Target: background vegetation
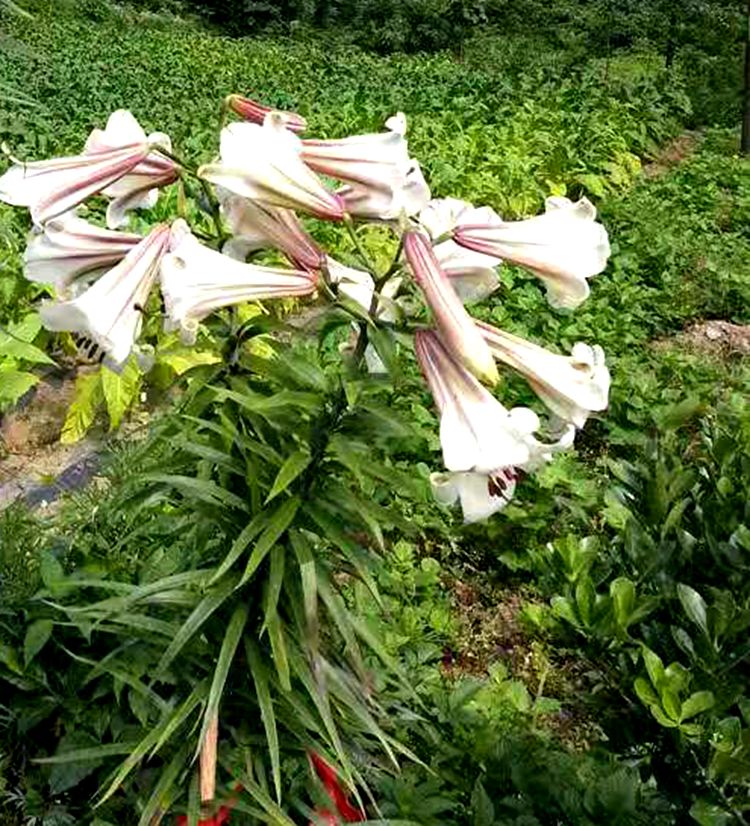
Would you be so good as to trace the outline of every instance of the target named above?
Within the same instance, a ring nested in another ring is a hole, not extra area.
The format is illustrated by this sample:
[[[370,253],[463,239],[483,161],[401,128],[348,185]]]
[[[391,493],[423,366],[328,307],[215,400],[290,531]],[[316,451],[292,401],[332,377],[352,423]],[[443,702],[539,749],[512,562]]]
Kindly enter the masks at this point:
[[[217,321],[200,341],[204,363],[179,364],[168,341],[156,374],[134,380],[126,407],[138,405],[140,387],[179,382],[178,407],[155,419],[146,440],[113,449],[96,488],[73,497],[52,515],[13,506],[0,514],[1,821],[10,824],[153,823],[168,810],[198,816],[193,750],[202,726],[221,700],[220,792],[243,785],[232,822],[304,823],[322,796],[311,787],[304,749],[320,748],[355,782],[372,818],[421,824],[740,824],[750,812],[750,415],[743,344],[705,348],[693,330],[707,319],[750,324],[750,175],[732,127],[739,122],[741,10],[733,3],[424,2],[295,4],[145,2],[126,6],[81,0],[67,4],[25,3],[32,18],[2,8],[0,136],[22,158],[77,152],[87,131],[126,104],[146,127],[171,133],[178,153],[210,157],[221,98],[235,90],[304,114],[312,132],[338,135],[375,130],[398,108],[409,114],[411,152],[422,161],[435,195],[465,197],[513,217],[537,212],[549,193],[595,199],[614,245],[609,269],[593,281],[591,299],[574,315],[550,313],[538,290],[510,266],[484,315],[506,329],[565,348],[581,338],[604,346],[614,379],[609,412],[587,426],[578,450],[520,486],[515,503],[488,524],[466,528],[430,503],[425,477],[436,456],[435,420],[408,354],[400,354],[395,389],[339,373],[332,356],[343,334],[329,329],[289,350],[277,317],[247,315],[244,329]],[[20,276],[26,218],[0,210],[0,321],[13,335],[0,338],[0,371],[32,377],[5,391],[10,405],[66,343],[39,330],[33,310],[43,290]],[[80,432],[95,418],[95,402],[78,396]],[[527,389],[510,383],[509,392],[528,403]]]

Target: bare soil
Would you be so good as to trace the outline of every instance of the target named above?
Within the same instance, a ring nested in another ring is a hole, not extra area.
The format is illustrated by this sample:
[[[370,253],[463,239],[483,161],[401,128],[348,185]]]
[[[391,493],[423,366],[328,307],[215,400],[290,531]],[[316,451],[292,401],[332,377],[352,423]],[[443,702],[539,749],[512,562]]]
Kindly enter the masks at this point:
[[[563,706],[558,713],[543,715],[543,724],[567,746],[574,749],[587,749],[602,739],[603,733],[586,707],[585,698],[591,682],[591,665],[581,659],[550,649],[524,616],[524,607],[540,603],[539,598],[526,589],[504,588],[500,590],[464,580],[454,580],[450,585],[459,625],[458,639],[455,648],[446,651],[443,660],[443,670],[446,676],[456,678],[466,675],[486,677],[494,663],[503,663],[510,676],[524,683],[532,697],[540,694],[560,700]]]
[[[643,166],[643,173],[648,178],[653,178],[661,176],[680,163],[687,159],[694,151],[700,139],[700,132],[686,131],[668,143],[658,151],[654,158]]]
[[[0,422],[0,509],[38,487],[49,485],[64,471],[91,454],[96,444],[93,439],[85,439],[75,445],[63,445],[59,441],[67,410],[73,398],[76,373],[72,373],[64,378],[40,382],[28,399],[16,409],[5,414]]]
[[[721,358],[740,357],[750,355],[750,325],[739,325],[723,320],[706,320],[694,324],[675,336],[668,339],[662,339],[652,343],[655,348],[671,348],[676,345],[695,353]]]

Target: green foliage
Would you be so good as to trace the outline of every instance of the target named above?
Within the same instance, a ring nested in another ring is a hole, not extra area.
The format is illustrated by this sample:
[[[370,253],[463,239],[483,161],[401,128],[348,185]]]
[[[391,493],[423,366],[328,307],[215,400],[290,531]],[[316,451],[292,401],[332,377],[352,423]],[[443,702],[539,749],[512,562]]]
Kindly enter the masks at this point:
[[[435,194],[465,196],[515,216],[537,211],[548,194],[589,195],[598,200],[613,239],[612,265],[577,315],[549,313],[538,288],[511,266],[485,316],[501,327],[537,340],[602,343],[614,377],[610,412],[587,426],[579,455],[561,458],[536,480],[524,480],[518,503],[485,528],[458,528],[427,500],[426,470],[436,454],[433,414],[414,388],[414,364],[398,350],[396,393],[329,364],[346,331],[325,329],[317,346],[273,343],[279,322],[247,311],[215,321],[194,352],[158,332],[158,312],[144,322],[156,352],[148,386],[161,390],[182,376],[179,409],[157,425],[147,441],[111,456],[103,485],[74,499],[48,521],[14,508],[0,514],[0,678],[11,695],[2,720],[4,816],[50,823],[148,823],[160,810],[197,812],[193,757],[216,709],[220,719],[220,797],[242,783],[240,809],[247,822],[307,820],[314,802],[303,751],[318,748],[380,806],[373,816],[429,824],[740,822],[748,806],[750,748],[747,663],[750,443],[745,364],[688,352],[672,335],[707,316],[748,322],[748,165],[733,155],[731,134],[710,132],[695,155],[659,178],[641,179],[641,159],[678,131],[693,102],[700,120],[712,98],[700,61],[715,59],[684,30],[672,73],[653,52],[616,53],[656,19],[642,4],[590,3],[582,26],[578,4],[425,3],[241,5],[252,26],[289,18],[324,26],[358,14],[370,49],[452,48],[476,20],[547,21],[533,37],[478,32],[455,54],[374,57],[350,45],[351,33],[321,41],[302,24],[288,37],[230,41],[167,18],[88,1],[70,5],[71,15],[35,3],[33,20],[7,19],[19,47],[0,54],[0,73],[39,106],[15,105],[0,112],[0,136],[27,158],[78,151],[84,133],[125,102],[148,128],[171,132],[178,152],[209,157],[220,98],[239,90],[306,115],[315,134],[374,131],[397,108],[410,114],[410,146],[425,162]],[[551,653],[550,677],[531,681],[497,658],[479,675],[451,674],[444,661],[460,623],[448,583],[453,570],[512,583],[531,581],[548,602],[526,605],[525,617]],[[44,292],[21,278],[20,252],[28,226],[1,212],[0,371],[25,373],[48,357],[31,304]],[[81,376],[63,440],[79,439],[105,408],[112,428],[136,405],[144,379],[133,361],[120,376],[104,369]],[[567,745],[554,723],[584,709],[609,738],[593,750]],[[571,657],[583,676],[567,694],[553,687],[559,657]],[[509,400],[536,405],[527,388],[508,379]],[[734,92],[715,106],[730,118]],[[180,12],[176,3],[138,5]],[[375,254],[387,258],[385,232]]]
[[[16,322],[11,322],[4,328],[0,328],[0,412],[12,406],[29,390],[38,382],[38,376],[28,370],[36,365],[54,365],[53,360],[41,349],[32,343],[41,334],[41,321],[36,313],[30,313]]]
[[[270,104],[299,110],[311,123],[311,133],[337,135],[378,130],[387,116],[400,109],[411,117],[410,147],[414,155],[424,159],[436,194],[469,194],[515,214],[537,210],[543,196],[566,186],[572,193],[624,187],[637,170],[633,156],[677,130],[685,105],[684,91],[656,66],[640,79],[605,77],[601,66],[573,63],[557,51],[528,58],[535,44],[522,38],[509,42],[496,38],[480,38],[467,49],[461,65],[448,55],[376,58],[340,41],[288,40],[225,41],[198,31],[166,31],[146,25],[132,27],[120,18],[94,26],[64,17],[50,17],[41,8],[34,22],[18,28],[18,36],[31,49],[38,49],[47,66],[43,82],[29,59],[2,55],[3,75],[17,82],[42,104],[43,111],[18,111],[0,132],[19,155],[30,157],[78,151],[82,135],[125,101],[147,129],[160,128],[172,136],[179,152],[206,157],[213,149],[213,134],[220,101],[230,92],[248,92]],[[102,83],[80,68],[95,64]],[[99,47],[103,39],[113,45],[105,52]],[[503,201],[513,193],[519,193],[517,202]],[[591,190],[582,173],[596,180]],[[137,58],[149,53],[148,62]]]
[[[140,823],[148,823],[160,799],[184,807],[191,776],[190,761],[215,713],[221,718],[221,787],[242,783],[250,811],[273,811],[279,801],[294,805],[305,748],[331,755],[348,775],[365,782],[346,745],[387,754],[392,763],[401,750],[381,709],[367,700],[365,650],[384,660],[393,680],[399,672],[372,632],[349,611],[338,592],[337,576],[360,582],[379,603],[371,540],[397,528],[408,533],[408,524],[386,508],[395,487],[401,496],[422,494],[422,484],[411,479],[380,452],[389,435],[405,440],[412,432],[385,403],[380,385],[358,379],[357,402],[351,404],[339,378],[322,370],[311,348],[274,350],[261,359],[246,345],[232,369],[210,367],[174,417],[164,420],[152,438],[114,462],[110,478],[118,483],[92,508],[73,503],[40,551],[42,590],[24,606],[20,624],[10,626],[0,677],[14,686],[12,732],[34,732],[54,718],[61,739],[26,737],[24,750],[47,780],[46,799],[64,801],[65,811],[77,819],[91,816],[87,798],[98,789],[102,813],[117,818],[125,806],[140,809]],[[136,768],[152,779],[144,787]]]
[[[109,417],[110,431],[119,427],[126,412],[138,401],[142,375],[135,358],[131,358],[120,372],[115,372],[108,367],[103,365],[94,372],[84,372],[79,374],[76,380],[74,397],[68,410],[59,440],[64,444],[71,444],[80,440],[94,424],[99,408],[104,406]]]

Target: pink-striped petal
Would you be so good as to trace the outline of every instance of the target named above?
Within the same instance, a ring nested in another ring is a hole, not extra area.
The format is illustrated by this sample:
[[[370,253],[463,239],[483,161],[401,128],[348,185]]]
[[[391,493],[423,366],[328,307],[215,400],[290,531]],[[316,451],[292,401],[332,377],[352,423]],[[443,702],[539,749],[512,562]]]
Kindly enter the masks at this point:
[[[582,428],[591,412],[603,410],[607,408],[610,377],[602,348],[597,345],[592,347],[582,342],[575,343],[570,356],[555,354],[531,342],[482,322],[476,322],[494,357],[525,376],[536,393],[555,415]]]
[[[118,228],[126,223],[128,210],[140,208],[152,208],[158,200],[158,189],[174,182],[179,176],[179,168],[174,161],[154,148],[150,154],[127,174],[103,190],[102,194],[113,199],[107,211],[107,225],[111,228]],[[110,115],[105,130],[96,129],[89,135],[84,150],[85,154],[93,154],[118,148],[129,143],[148,142],[151,147],[159,147],[171,152],[171,139],[163,133],[153,133],[147,137],[139,123],[128,110],[119,110]]]
[[[301,158],[307,166],[317,172],[357,186],[395,188],[402,186],[412,165],[408,153],[407,143],[403,135],[393,131],[383,133],[353,136],[341,139],[325,140],[306,139],[302,141]]]
[[[226,102],[230,109],[240,117],[252,123],[262,125],[267,115],[273,112],[280,116],[281,120],[286,128],[295,133],[304,131],[307,127],[305,119],[297,113],[275,109],[243,96],[236,94],[227,96]]]
[[[548,199],[545,214],[521,221],[486,224],[462,225],[455,230],[454,240],[462,246],[480,253],[509,261],[527,268],[546,284],[548,301],[552,306],[571,309],[580,305],[590,293],[587,279],[601,272],[606,266],[610,251],[606,229],[596,221],[596,209],[586,198],[574,203],[566,198],[555,197]]]
[[[99,152],[91,155],[75,156],[13,165],[0,179],[0,200],[13,205],[29,207],[34,224],[40,225],[68,211],[121,178],[146,158],[150,150],[149,144],[132,144],[119,149]]]
[[[212,183],[243,197],[274,207],[301,210],[325,219],[340,220],[345,216],[341,197],[328,191],[320,180],[300,159],[300,140],[285,128],[274,112],[267,116],[263,126],[250,123],[233,123],[223,129],[221,135],[221,158],[219,162],[204,165],[198,171],[199,176]]]
[[[143,313],[158,272],[159,264],[170,243],[170,229],[168,225],[159,225],[125,256],[123,260],[99,279],[81,295],[70,301],[44,304],[39,313],[47,329],[58,331],[77,331],[89,336],[105,351],[114,364],[123,364],[130,354],[141,328]]]
[[[264,205],[220,189],[218,194],[223,215],[234,237],[225,246],[222,252],[244,262],[248,253],[255,250],[269,247],[279,249],[294,265],[303,269],[318,270],[324,255],[303,227],[293,211]]]
[[[167,315],[167,329],[180,329],[186,341],[194,340],[199,322],[215,310],[238,303],[268,299],[310,295],[316,290],[317,274],[307,271],[258,266],[239,262],[200,244],[194,236],[186,234],[171,252],[164,257],[161,268],[161,287]]]
[[[140,235],[112,231],[100,228],[70,214],[66,214],[46,223],[43,232],[32,232],[24,256],[24,276],[31,281],[53,284],[58,294],[64,294],[76,279],[84,275],[108,269],[127,255],[142,239]]]
[[[489,472],[498,467],[520,466],[529,461],[534,440],[531,434],[540,427],[538,417],[524,407],[509,411],[482,386],[473,375],[454,359],[439,337],[434,332],[420,331],[415,336],[415,349],[419,363],[440,413],[440,434],[444,465],[451,471],[470,471]]]
[[[497,369],[488,347],[452,286],[450,281],[440,267],[428,239],[421,232],[409,231],[404,235],[404,250],[408,264],[428,303],[442,340],[455,359],[488,385],[493,385],[499,380]]]

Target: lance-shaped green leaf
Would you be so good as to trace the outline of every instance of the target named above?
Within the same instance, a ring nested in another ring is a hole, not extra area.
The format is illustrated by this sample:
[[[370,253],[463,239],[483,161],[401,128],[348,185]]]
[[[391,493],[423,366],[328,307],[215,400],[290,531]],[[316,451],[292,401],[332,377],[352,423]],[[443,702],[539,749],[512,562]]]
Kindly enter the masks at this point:
[[[254,547],[239,585],[246,583],[253,575],[267,554],[283,535],[292,523],[300,505],[299,497],[293,497],[284,501],[269,518],[267,525]]]
[[[289,455],[279,470],[272,487],[266,499],[266,505],[277,496],[288,488],[291,483],[306,469],[311,460],[310,454],[305,450],[299,450]]]
[[[244,602],[237,605],[228,624],[219,654],[203,717],[203,722],[198,741],[197,754],[201,749],[211,722],[218,714],[219,706],[231,665],[244,630],[248,614],[248,606]]]
[[[176,787],[179,776],[186,771],[188,756],[188,746],[183,746],[175,752],[172,759],[163,771],[150,796],[144,806],[137,826],[149,826],[154,822],[154,818],[161,812],[167,811],[179,792]]]
[[[153,679],[158,680],[182,649],[196,634],[206,620],[220,607],[233,591],[237,584],[237,577],[229,577],[210,589],[183,624],[163,654],[153,673]]]
[[[692,622],[696,624],[704,634],[708,635],[707,614],[706,604],[702,596],[694,588],[682,583],[678,583],[677,588],[677,594],[685,612]]]
[[[266,669],[258,649],[254,642],[246,638],[244,642],[246,654],[254,684],[265,732],[271,761],[275,792],[277,801],[281,801],[281,781],[279,743],[276,723]]]

